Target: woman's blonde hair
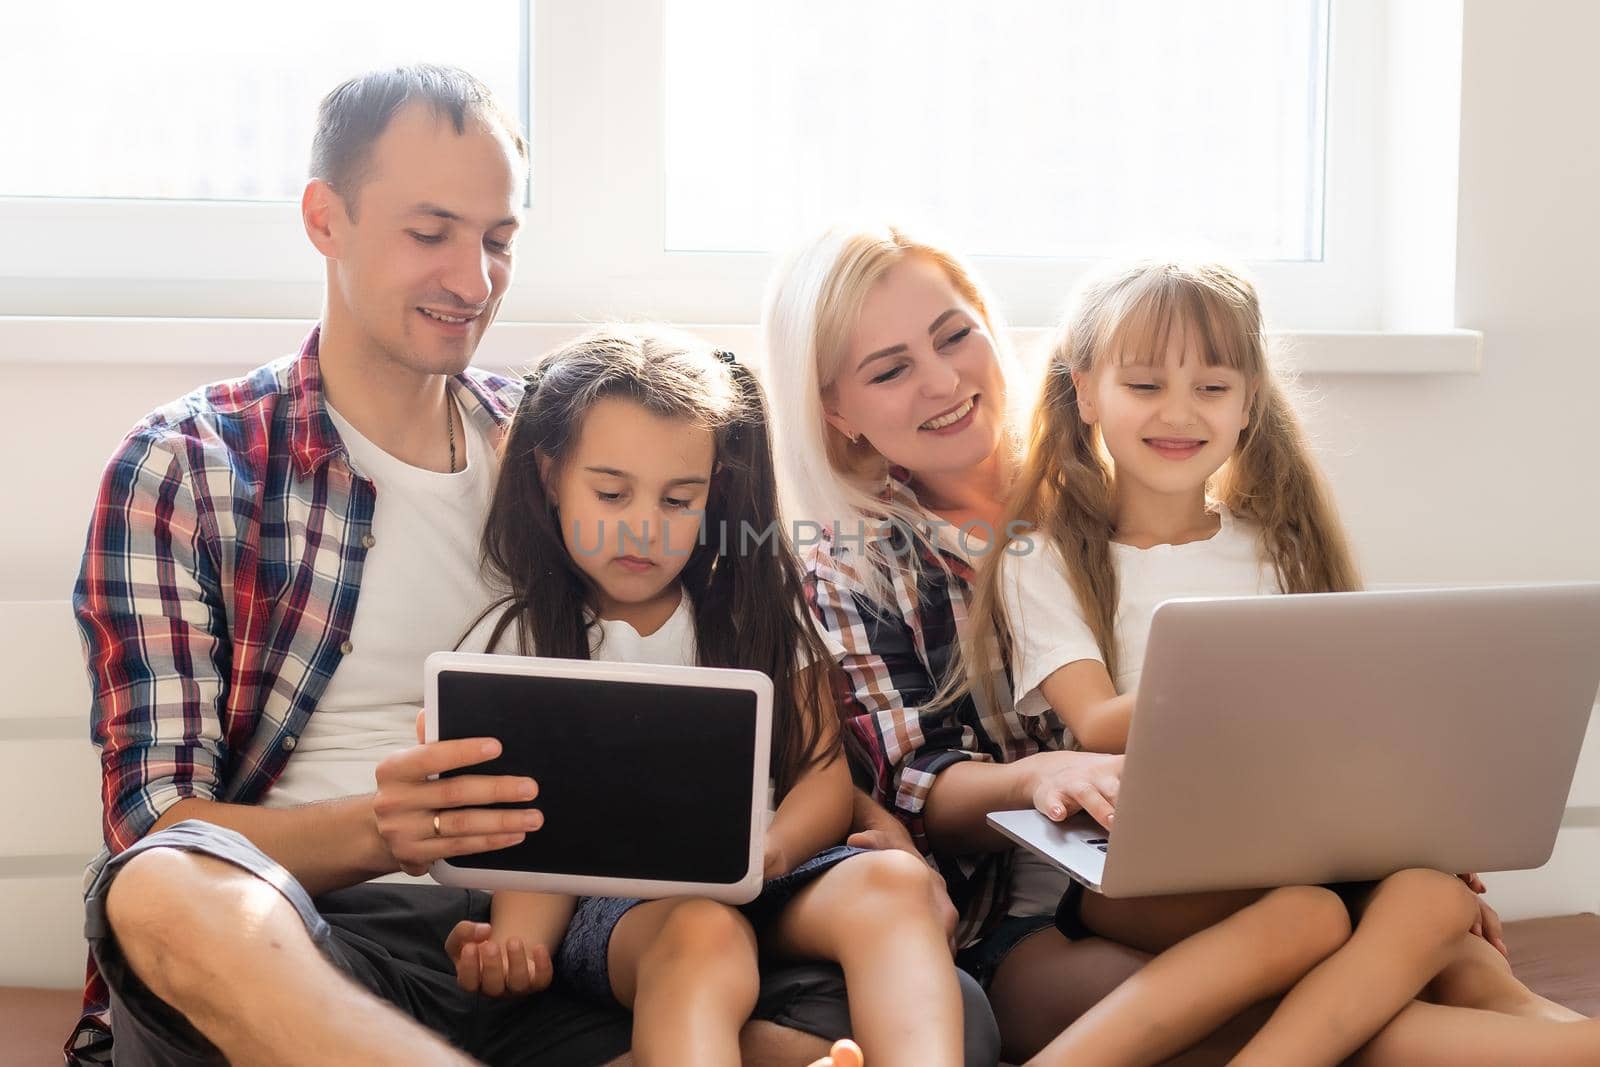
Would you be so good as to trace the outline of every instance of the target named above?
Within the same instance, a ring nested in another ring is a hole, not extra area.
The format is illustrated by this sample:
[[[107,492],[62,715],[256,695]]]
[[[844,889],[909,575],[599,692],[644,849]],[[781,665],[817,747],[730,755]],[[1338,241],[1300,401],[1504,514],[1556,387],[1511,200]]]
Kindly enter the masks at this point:
[[[764,300],[763,329],[769,380],[775,398],[774,421],[781,459],[781,479],[787,515],[852,533],[869,532],[864,542],[869,564],[860,571],[881,604],[889,602],[889,588],[882,576],[900,566],[918,567],[920,552],[911,551],[890,561],[870,533],[892,523],[919,539],[929,516],[882,499],[890,464],[865,441],[853,442],[826,421],[822,396],[841,374],[867,292],[896,264],[915,256],[937,265],[982,321],[1006,370],[1004,348],[993,303],[964,263],[951,253],[890,226],[836,227],[829,229],[794,251],[774,273]],[[1002,444],[1008,471],[1019,449],[1019,438],[1006,419],[1007,432]]]
[[[1119,585],[1110,547],[1114,530],[1115,471],[1096,427],[1082,420],[1073,374],[1085,377],[1107,361],[1155,363],[1164,359],[1170,340],[1189,334],[1207,363],[1241,371],[1251,395],[1249,421],[1232,454],[1207,487],[1210,500],[1257,527],[1284,593],[1348,591],[1360,583],[1329,489],[1312,455],[1284,383],[1269,362],[1262,315],[1254,286],[1240,273],[1222,264],[1147,260],[1098,273],[1079,288],[1051,347],[1042,391],[1031,419],[1026,454],[1007,507],[1007,517],[1029,525],[1061,554],[1072,589],[1113,679],[1119,671],[1114,630]],[[999,569],[1004,552],[991,552],[979,572],[967,663],[991,664],[996,639],[1004,652],[1011,643],[999,597]],[[975,685],[990,686],[988,676],[971,678]]]

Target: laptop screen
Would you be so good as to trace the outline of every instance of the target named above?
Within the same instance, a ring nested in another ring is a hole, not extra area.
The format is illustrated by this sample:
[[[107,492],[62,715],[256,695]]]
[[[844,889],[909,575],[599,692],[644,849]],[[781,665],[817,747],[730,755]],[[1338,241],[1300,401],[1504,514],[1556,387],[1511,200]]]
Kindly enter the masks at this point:
[[[753,765],[757,723],[757,696],[751,690],[443,670],[438,677],[438,719],[440,740],[490,736],[502,740],[502,756],[450,774],[531,775],[540,787],[534,806],[544,813],[545,825],[512,848],[451,859],[455,867],[609,877],[721,883],[737,883],[748,869]]]

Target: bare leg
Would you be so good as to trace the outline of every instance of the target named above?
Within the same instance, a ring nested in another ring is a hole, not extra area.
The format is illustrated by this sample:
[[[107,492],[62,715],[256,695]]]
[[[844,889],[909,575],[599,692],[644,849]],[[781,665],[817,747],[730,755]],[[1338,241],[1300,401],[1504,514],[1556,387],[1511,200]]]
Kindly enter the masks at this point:
[[[1457,938],[1454,957],[1425,989],[1422,999],[1440,1005],[1481,1009],[1506,1014],[1565,1022],[1586,1019],[1579,1013],[1536,994],[1515,977],[1508,960],[1482,938],[1469,933]]]
[[[226,862],[176,849],[153,848],[131,859],[114,880],[107,898],[107,915],[122,953],[135,973],[154,994],[181,1013],[233,1063],[249,1067],[289,1063],[465,1065],[473,1062],[419,1023],[364,990],[330,965],[308,936],[299,915],[274,887]]]
[[[1151,954],[1161,953],[1196,933],[1215,925],[1265,896],[1265,889],[1171,895],[1139,898],[1110,898],[1090,891],[1083,896],[1081,918],[1098,935]]]
[[[1265,1022],[1279,1002],[1275,998],[1260,1002],[1236,1016],[1196,1045],[1164,1062],[1163,1067],[1217,1067],[1231,1062],[1240,1050]]]
[[[1102,938],[1071,941],[1050,927],[1020,942],[1004,959],[990,983],[989,993],[1002,1038],[1003,1060],[1022,1064],[1149,961],[1147,954]],[[1169,1067],[1202,1067],[1228,1062],[1265,1021],[1277,1002],[1269,1001],[1246,1010],[1184,1053],[1169,1061]]]
[[[936,874],[917,859],[899,851],[880,851],[853,856],[834,867],[798,893],[772,927],[770,946],[795,957],[832,959],[843,968],[850,993],[851,1016],[856,1035],[874,1067],[959,1065],[963,1058],[963,1018],[960,993],[947,942]]]
[[[613,991],[620,1003],[634,1011],[633,1058],[638,1065],[724,1064],[737,1066],[740,1062],[739,1033],[754,1008],[759,988],[756,941],[749,923],[731,907],[700,898],[650,901],[630,909],[619,922],[608,945],[608,963]]]
[[[1270,891],[1254,903],[1191,936],[1147,964],[1047,1046],[1032,1062],[1040,1067],[1086,1063],[1139,1065],[1156,1063],[1187,1048],[1254,1003],[1287,989],[1345,943],[1351,931],[1343,902],[1332,891],[1314,887],[1291,887]]]
[[[1003,1059],[1011,1063],[1023,1063],[1149,961],[1144,952],[1101,938],[1071,941],[1050,926],[1018,943],[1003,959],[989,986],[989,996],[1001,1034]]]
[[[1243,1064],[1337,1064],[1359,1048],[1401,1010],[1452,959],[1459,936],[1469,931],[1478,914],[1475,900],[1457,878],[1436,871],[1412,869],[1389,876],[1371,893],[1349,942],[1298,983],[1236,1061]]]
[[[740,1050],[745,1067],[791,1067],[795,1064],[808,1063],[828,1055],[830,1046],[825,1039],[769,1021],[752,1019],[740,1032]]]
[[[1358,1067],[1500,1067],[1511,1063],[1521,1067],[1563,1067],[1600,1062],[1600,1020],[1587,1019],[1577,1022],[1556,1022],[1475,1009],[1450,1007],[1413,1001],[1349,1061]]]
[[[1506,959],[1480,937],[1463,933],[1453,947],[1453,958],[1423,992],[1426,1002],[1412,1002],[1351,1061],[1364,1067],[1427,1067],[1431,1065],[1566,1064],[1600,1062],[1600,1023],[1533,993],[1514,976]]]

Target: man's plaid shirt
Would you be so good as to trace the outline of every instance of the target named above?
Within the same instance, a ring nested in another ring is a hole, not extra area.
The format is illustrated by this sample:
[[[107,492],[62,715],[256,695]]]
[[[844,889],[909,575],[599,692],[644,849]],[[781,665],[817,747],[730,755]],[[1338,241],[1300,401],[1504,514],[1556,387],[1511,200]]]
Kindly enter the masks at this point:
[[[91,735],[101,750],[104,848],[86,873],[86,888],[109,857],[141,839],[166,809],[188,796],[246,805],[260,801],[280,773],[343,655],[347,653],[377,493],[371,483],[354,472],[327,411],[318,362],[319,330],[313,329],[298,354],[264,366],[242,379],[207,386],[151,414],[129,433],[108,463],[94,508],[74,599],[92,690]],[[521,394],[521,383],[471,370],[450,383],[462,410],[496,443]],[[90,959],[83,1016],[66,1050],[72,1062],[104,1062],[110,1050],[106,988]]]
[[[1002,680],[1000,708],[983,708],[971,693],[938,711],[925,709],[952,665],[965,630],[974,567],[955,536],[912,539],[905,529],[892,525],[866,536],[882,540],[883,562],[875,563],[841,537],[836,545],[829,535],[807,552],[807,597],[818,620],[846,649],[838,662],[848,686],[837,695],[841,717],[865,746],[874,766],[876,798],[904,820],[919,848],[931,855],[924,828],[924,805],[938,773],[957,762],[971,760],[1008,763],[1061,745],[1059,726],[1053,715],[1024,719],[1015,713]],[[963,946],[976,940],[1006,912],[1010,850],[984,855],[935,858],[961,917],[957,933]],[[882,497],[910,513],[928,514],[919,503],[903,469],[893,469],[887,480]],[[886,580],[893,603],[879,603],[864,570],[874,565]],[[894,565],[918,551],[920,567]]]

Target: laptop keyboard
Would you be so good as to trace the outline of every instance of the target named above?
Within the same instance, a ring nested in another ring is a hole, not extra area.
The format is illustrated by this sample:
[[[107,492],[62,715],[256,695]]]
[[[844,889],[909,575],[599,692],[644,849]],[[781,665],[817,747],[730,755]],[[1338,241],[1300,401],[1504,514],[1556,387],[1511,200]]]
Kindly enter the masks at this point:
[[[1095,847],[1103,853],[1107,853],[1108,849],[1108,839],[1104,838],[1097,838],[1095,839],[1090,839],[1086,842]]]

